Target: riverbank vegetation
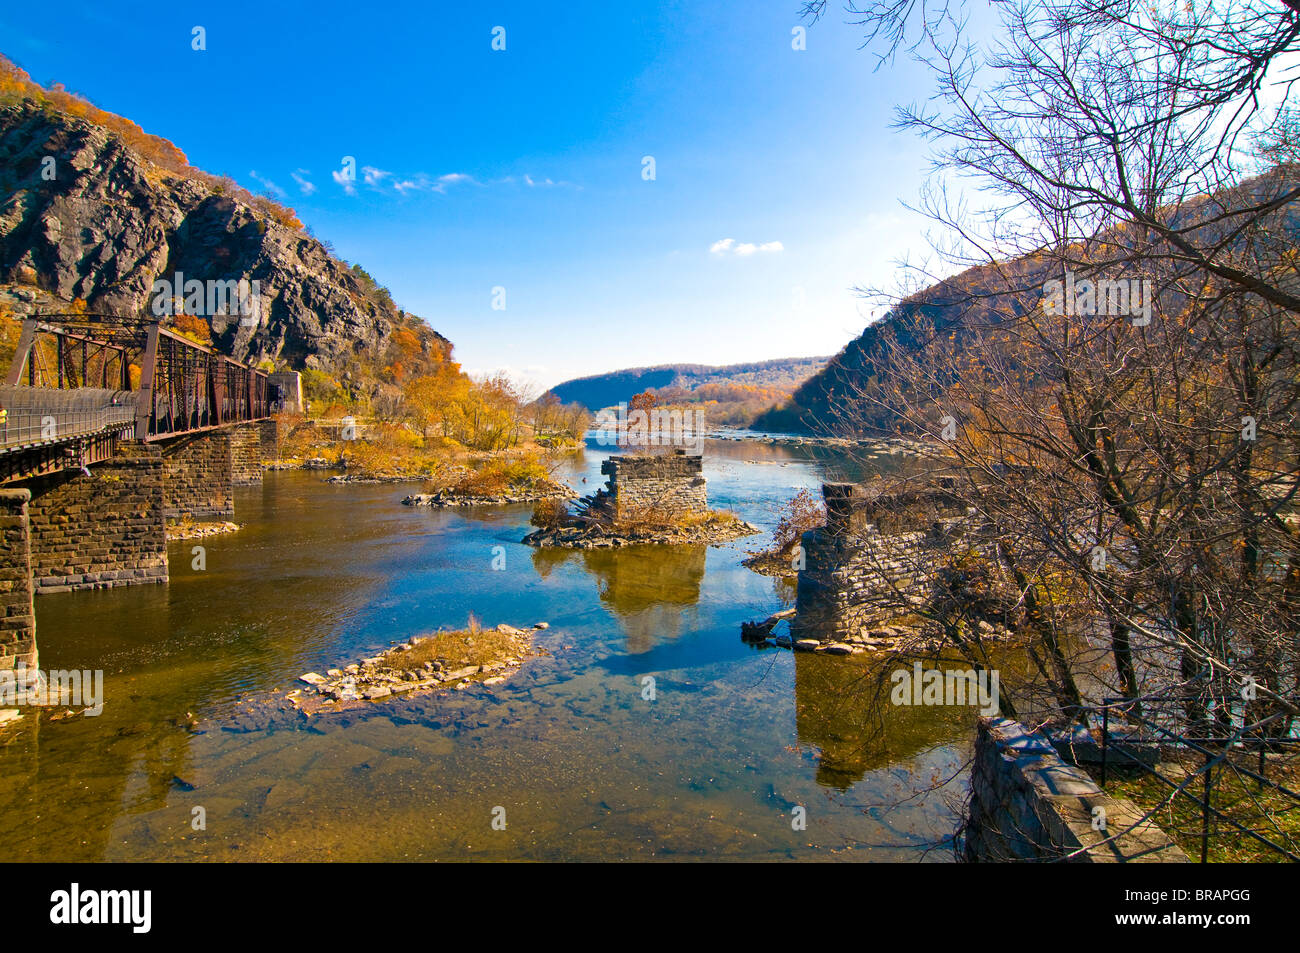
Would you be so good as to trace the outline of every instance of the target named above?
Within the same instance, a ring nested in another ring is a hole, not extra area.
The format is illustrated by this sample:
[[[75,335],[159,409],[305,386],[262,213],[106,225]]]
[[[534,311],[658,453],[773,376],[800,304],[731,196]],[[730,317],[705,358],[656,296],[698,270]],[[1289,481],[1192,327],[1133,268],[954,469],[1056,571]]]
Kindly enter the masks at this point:
[[[551,477],[561,454],[579,448],[590,419],[585,407],[561,404],[553,396],[537,399],[503,373],[476,378],[466,374],[450,356],[450,347],[430,371],[407,378],[398,399],[382,412],[351,399],[343,382],[315,370],[302,373],[309,414],[282,416],[280,458],[284,463],[345,470],[350,478],[376,480],[423,479],[426,492],[489,497],[511,492],[541,492],[555,485]]]
[[[800,543],[803,533],[824,525],[826,520],[825,505],[807,488],[801,490],[779,510],[778,522],[772,533],[772,540],[767,549],[753,554],[742,563],[752,570],[766,575],[781,576],[794,576],[805,563]]]
[[[565,405],[549,394],[537,400],[528,386],[517,383],[503,372],[475,377],[465,373],[452,356],[452,347],[445,343],[435,355],[420,355],[416,336],[393,334],[392,350],[384,374],[401,387],[399,396],[375,403],[351,385],[351,375],[335,376],[313,368],[302,372],[303,393],[310,419],[336,420],[348,415],[359,420],[405,425],[430,446],[485,451],[508,450],[534,442],[552,446],[576,446],[587,429],[590,414],[578,404]]]
[[[277,467],[337,471],[337,479],[361,482],[422,481],[422,493],[481,498],[489,498],[514,493],[545,493],[561,488],[552,476],[564,451],[528,441],[510,448],[478,452],[438,438],[425,438],[408,425],[384,422],[354,423],[355,430],[348,437],[344,423],[308,420],[300,415],[282,415],[279,420],[280,440]]]

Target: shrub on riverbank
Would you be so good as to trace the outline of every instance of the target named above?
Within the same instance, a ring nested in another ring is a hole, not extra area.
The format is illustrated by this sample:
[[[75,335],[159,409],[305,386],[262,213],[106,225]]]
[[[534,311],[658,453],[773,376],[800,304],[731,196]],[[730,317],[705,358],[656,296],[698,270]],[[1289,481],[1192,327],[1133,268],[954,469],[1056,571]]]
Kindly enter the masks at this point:
[[[549,487],[552,483],[549,470],[535,453],[513,458],[494,458],[484,461],[464,475],[449,488],[456,495],[485,497],[505,495],[511,492],[527,492]]]
[[[826,513],[824,504],[806,487],[781,508],[778,523],[773,532],[771,545],[765,550],[754,553],[742,563],[755,572],[772,576],[794,575],[798,569],[794,550],[805,532],[825,525]]]
[[[537,502],[529,524],[544,529],[556,529],[571,523],[572,519],[567,500],[559,499],[548,499]]]

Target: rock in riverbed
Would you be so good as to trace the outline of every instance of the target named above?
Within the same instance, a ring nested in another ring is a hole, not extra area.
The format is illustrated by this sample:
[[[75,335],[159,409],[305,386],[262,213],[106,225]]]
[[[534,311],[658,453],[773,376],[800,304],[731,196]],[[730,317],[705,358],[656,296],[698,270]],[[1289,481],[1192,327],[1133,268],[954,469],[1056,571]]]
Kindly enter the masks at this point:
[[[485,505],[504,505],[537,502],[544,500],[575,498],[578,494],[570,488],[561,484],[553,484],[547,487],[486,496],[458,494],[443,490],[433,494],[417,494],[409,495],[401,501],[404,505],[442,507]]]
[[[413,638],[385,652],[339,668],[330,668],[326,677],[311,671],[299,677],[299,681],[310,687],[291,692],[287,698],[298,710],[311,714],[367,701],[374,702],[397,695],[405,696],[438,690],[461,689],[476,681],[493,686],[503,683],[518,670],[523,660],[535,653],[532,648],[533,634],[549,626],[540,621],[529,630],[502,624],[494,629],[436,633],[430,636]]]

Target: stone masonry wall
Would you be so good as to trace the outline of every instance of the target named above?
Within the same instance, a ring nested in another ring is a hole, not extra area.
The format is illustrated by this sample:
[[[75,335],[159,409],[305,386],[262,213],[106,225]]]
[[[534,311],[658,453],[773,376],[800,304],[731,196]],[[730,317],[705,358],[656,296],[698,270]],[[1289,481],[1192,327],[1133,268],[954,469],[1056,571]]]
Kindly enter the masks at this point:
[[[277,423],[274,419],[252,422],[235,426],[230,430],[231,448],[231,473],[233,485],[259,485],[263,479],[263,460],[274,456],[277,442]]]
[[[232,458],[232,436],[229,430],[214,430],[165,442],[163,453],[165,478],[163,508],[166,519],[182,519],[187,517],[196,520],[229,519],[234,516]]]
[[[1158,826],[1146,821],[1134,827],[1142,813],[1130,800],[1110,798],[1084,771],[1063,761],[1048,738],[1010,719],[981,717],[978,725],[965,839],[965,856],[968,861],[1064,861],[1081,863],[1130,862],[1189,862],[1187,857]],[[1095,808],[1102,808],[1106,831],[1094,829]]]
[[[804,533],[801,542],[805,567],[799,571],[795,615],[791,623],[792,636],[830,642],[856,638],[926,602],[930,596],[941,561],[968,528],[964,511],[936,495],[934,499],[870,500],[860,485],[833,483],[822,486],[827,512],[827,525]]]
[[[28,489],[0,489],[0,604],[3,608],[3,616],[0,620],[0,670],[13,670],[22,665],[34,670],[38,667],[38,658],[31,572],[28,504],[31,495]]]
[[[164,465],[161,450],[152,445],[124,441],[112,458],[94,466],[89,477],[77,469],[24,481],[33,496],[28,508],[32,586],[37,593],[149,583],[166,583],[168,575],[164,514]]]
[[[806,568],[799,570],[795,616],[791,623],[792,634],[799,638],[815,638],[824,642],[837,642],[857,635],[907,613],[909,605],[923,604],[934,580],[935,568],[948,544],[946,540],[918,532],[889,536],[869,531],[861,536],[844,536],[824,527],[806,532],[801,540]]]
[[[674,517],[705,514],[708,510],[706,482],[702,472],[703,457],[678,450],[668,455],[614,455],[603,462],[601,472],[608,476],[608,492],[615,519],[634,517],[637,511],[651,508]]]

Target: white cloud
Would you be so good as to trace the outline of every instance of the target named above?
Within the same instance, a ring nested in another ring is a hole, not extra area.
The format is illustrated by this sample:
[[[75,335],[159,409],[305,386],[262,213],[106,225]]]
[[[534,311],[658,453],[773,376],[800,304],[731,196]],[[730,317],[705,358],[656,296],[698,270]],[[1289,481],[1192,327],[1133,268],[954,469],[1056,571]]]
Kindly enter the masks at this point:
[[[399,177],[390,172],[367,166],[363,171],[364,180],[367,185],[380,190],[385,184],[390,184],[394,191],[403,195],[409,192],[422,192],[427,191],[445,194],[450,186],[474,181],[473,177],[464,173],[449,173],[434,178],[423,172],[406,177]]]
[[[517,180],[530,188],[573,188],[581,192],[583,187],[567,180],[555,180],[549,177],[539,179],[525,173]],[[517,179],[513,176],[508,176],[495,180],[492,184],[513,184]]]
[[[267,190],[277,197],[282,198],[286,197],[285,191],[274,182],[261,176],[255,170],[250,172],[250,176]]]
[[[331,174],[334,181],[338,184],[342,186],[346,194],[351,195],[356,195],[355,180],[347,175],[342,170],[334,170]]]
[[[452,187],[468,184],[485,186],[521,182],[531,188],[581,187],[567,181],[557,181],[550,178],[536,179],[529,174],[517,179],[513,176],[482,182],[469,173],[456,172],[434,176],[421,172],[404,176],[372,166],[366,166],[361,169],[363,183],[374,190],[383,191],[389,188],[401,196],[413,192],[426,192],[447,194]],[[350,195],[355,194],[355,181],[346,178],[342,172],[334,171],[331,176]],[[305,194],[311,194],[316,188],[311,182],[295,173],[293,177]],[[304,169],[298,173],[310,174]]]
[[[779,241],[772,241],[759,244],[747,242],[738,244],[733,238],[726,238],[713,243],[709,250],[711,254],[720,255],[732,254],[738,257],[747,257],[761,253],[778,253],[784,251],[784,244]]]
[[[299,169],[290,174],[304,195],[310,196],[317,190],[317,186],[307,178],[311,173],[305,169]]]
[[[473,177],[464,173],[451,173],[440,176],[432,187],[433,191],[445,194],[449,186],[468,182],[473,184],[474,180]]]

